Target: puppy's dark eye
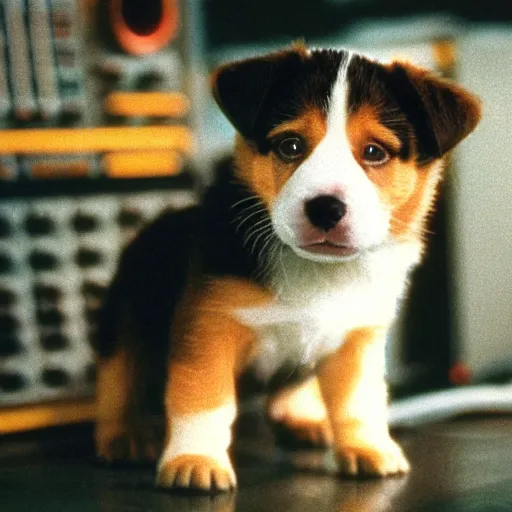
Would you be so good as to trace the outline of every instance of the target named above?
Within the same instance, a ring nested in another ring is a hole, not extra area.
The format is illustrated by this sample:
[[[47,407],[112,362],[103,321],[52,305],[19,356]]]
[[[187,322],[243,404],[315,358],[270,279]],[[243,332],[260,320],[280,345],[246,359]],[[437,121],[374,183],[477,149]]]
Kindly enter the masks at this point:
[[[390,157],[389,153],[381,146],[375,143],[370,143],[364,147],[362,158],[364,163],[369,166],[378,166],[382,165],[388,161]]]
[[[300,136],[294,135],[282,137],[273,143],[273,149],[275,153],[283,162],[288,163],[301,159],[304,155],[306,151],[306,145],[304,140]]]

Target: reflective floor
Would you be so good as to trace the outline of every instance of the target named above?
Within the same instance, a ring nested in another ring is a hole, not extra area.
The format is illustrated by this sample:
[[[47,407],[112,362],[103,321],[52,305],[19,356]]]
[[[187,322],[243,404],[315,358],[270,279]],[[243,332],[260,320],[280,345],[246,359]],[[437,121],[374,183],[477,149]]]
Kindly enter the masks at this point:
[[[154,512],[205,511],[228,512],[232,511],[369,512],[387,511],[512,512],[512,417],[489,417],[471,418],[399,432],[398,436],[408,455],[413,469],[409,476],[382,480],[352,481],[343,480],[330,473],[325,454],[319,451],[285,451],[275,448],[271,432],[261,416],[252,415],[241,422],[234,452],[239,481],[238,492],[213,498],[169,494],[153,488],[154,475],[152,468],[108,469],[97,466],[93,461],[91,441],[92,430],[90,425],[56,429],[35,435],[7,436],[0,443],[0,512],[29,512],[150,511]]]

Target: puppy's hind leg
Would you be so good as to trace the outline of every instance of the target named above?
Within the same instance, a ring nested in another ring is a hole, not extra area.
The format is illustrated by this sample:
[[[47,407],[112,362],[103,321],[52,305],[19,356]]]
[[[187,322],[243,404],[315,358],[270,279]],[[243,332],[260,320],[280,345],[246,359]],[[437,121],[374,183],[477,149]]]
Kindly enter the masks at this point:
[[[132,339],[122,339],[119,343],[114,353],[97,357],[97,418],[95,434],[96,452],[99,459],[106,463],[155,463],[162,448],[164,431],[163,404],[158,411],[154,404],[163,402],[163,376],[160,377],[161,385],[156,380],[157,367],[151,373],[152,359],[137,349]]]
[[[327,447],[332,441],[332,433],[327,412],[323,400],[317,378],[313,376],[297,385],[287,387],[280,390],[269,398],[267,409],[268,417],[275,424],[279,443],[292,447]]]

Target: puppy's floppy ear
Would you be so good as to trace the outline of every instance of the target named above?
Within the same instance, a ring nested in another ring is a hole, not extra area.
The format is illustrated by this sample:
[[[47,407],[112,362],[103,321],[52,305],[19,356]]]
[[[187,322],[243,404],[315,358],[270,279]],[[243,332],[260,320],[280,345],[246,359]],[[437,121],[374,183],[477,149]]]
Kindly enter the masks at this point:
[[[475,129],[481,117],[481,105],[479,100],[468,91],[452,82],[437,76],[428,71],[409,64],[395,63],[390,70],[390,85],[396,100],[415,129],[419,162],[427,162],[433,159],[442,157]]]
[[[307,52],[303,45],[294,45],[290,49],[261,57],[253,58],[224,65],[216,69],[211,78],[211,83],[214,97],[220,108],[236,129],[245,137],[250,139],[254,137],[260,115],[264,109],[274,87],[287,73],[291,75]]]

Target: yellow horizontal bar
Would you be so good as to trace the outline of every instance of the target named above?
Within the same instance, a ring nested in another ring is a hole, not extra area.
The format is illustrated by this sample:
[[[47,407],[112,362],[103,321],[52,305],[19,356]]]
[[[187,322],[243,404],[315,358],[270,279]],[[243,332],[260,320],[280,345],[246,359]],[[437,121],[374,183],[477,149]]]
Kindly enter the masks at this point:
[[[45,404],[38,404],[4,408],[0,408],[0,434],[31,430],[46,427],[94,420],[96,415],[96,402],[92,399],[57,402]]]
[[[106,127],[86,128],[5,130],[0,132],[0,154],[32,154],[51,153],[55,154],[87,152],[92,153],[96,152],[151,150],[173,150],[183,153],[191,153],[193,145],[193,137],[190,129],[184,126],[146,126],[142,127]]]
[[[153,92],[112,92],[105,100],[105,109],[109,114],[128,117],[183,117],[189,112],[190,106],[190,102],[187,96],[181,93]]]
[[[144,177],[165,176],[174,175],[180,172],[183,164],[183,159],[178,153],[167,151],[142,151],[138,152],[119,152],[106,154],[101,161],[108,177],[119,178]]]

